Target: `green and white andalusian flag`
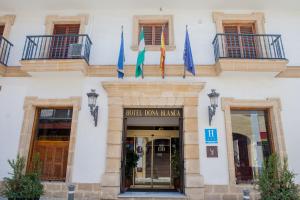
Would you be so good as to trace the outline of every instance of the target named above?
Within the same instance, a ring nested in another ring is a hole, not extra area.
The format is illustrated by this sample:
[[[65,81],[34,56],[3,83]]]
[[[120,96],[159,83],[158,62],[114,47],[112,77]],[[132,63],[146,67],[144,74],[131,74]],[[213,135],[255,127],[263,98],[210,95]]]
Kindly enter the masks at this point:
[[[138,54],[136,66],[135,76],[138,77],[143,75],[143,68],[145,56],[145,48],[144,31],[142,27],[139,37],[139,45],[138,52],[139,50]]]

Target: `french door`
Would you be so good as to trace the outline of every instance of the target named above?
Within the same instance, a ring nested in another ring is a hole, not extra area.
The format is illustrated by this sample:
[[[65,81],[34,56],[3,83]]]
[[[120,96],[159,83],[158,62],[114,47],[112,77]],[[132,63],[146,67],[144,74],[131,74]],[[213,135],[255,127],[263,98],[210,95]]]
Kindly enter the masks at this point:
[[[54,35],[52,39],[51,44],[50,54],[51,58],[56,58],[54,59],[63,58],[68,58],[68,56],[69,48],[70,44],[74,44],[78,43],[78,37],[77,35],[79,34],[80,24],[56,24],[55,26],[54,24],[53,35]]]
[[[225,39],[227,57],[234,58],[247,58],[251,59],[256,58],[258,57],[257,46],[257,38],[252,34],[255,34],[254,24],[240,24],[234,25],[227,24],[229,25],[224,25],[224,33],[226,34]]]

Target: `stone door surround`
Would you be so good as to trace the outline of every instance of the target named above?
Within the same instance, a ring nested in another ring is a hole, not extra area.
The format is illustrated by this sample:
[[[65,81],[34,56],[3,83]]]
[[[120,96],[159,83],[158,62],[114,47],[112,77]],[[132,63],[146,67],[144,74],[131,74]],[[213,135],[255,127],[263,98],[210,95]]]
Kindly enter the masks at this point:
[[[120,168],[122,141],[121,143],[123,124],[123,108],[130,107],[183,107],[184,144],[185,176],[185,193],[188,199],[195,199],[199,200],[204,198],[204,189],[203,178],[200,174],[199,147],[198,128],[198,97],[200,92],[204,87],[205,83],[199,82],[187,83],[189,82],[134,82],[115,81],[111,82],[102,82],[102,85],[107,92],[108,100],[108,127],[107,138],[106,161],[105,171],[102,178],[101,185],[101,199],[118,199],[118,195],[120,192]]]
[[[227,147],[227,151],[229,174],[229,185],[236,185],[236,178],[234,163],[233,143],[232,134],[231,111],[231,109],[264,109],[269,110],[270,114],[270,118],[272,138],[274,143],[275,151],[279,156],[282,163],[284,159],[287,156],[283,129],[281,119],[281,102],[279,98],[271,98],[255,100],[251,99],[242,99],[228,98],[224,97],[221,99],[222,109],[224,112]]]
[[[34,129],[34,124],[36,112],[36,108],[47,107],[72,107],[73,109],[71,128],[69,146],[68,159],[66,175],[66,182],[72,181],[71,175],[72,175],[73,164],[74,158],[75,144],[77,132],[78,117],[79,111],[81,108],[81,97],[72,97],[64,99],[40,99],[37,97],[25,97],[24,105],[23,110],[24,108],[24,114],[23,123],[21,131],[19,144],[19,148],[18,152],[20,156],[24,157],[27,164],[30,148],[30,146]]]

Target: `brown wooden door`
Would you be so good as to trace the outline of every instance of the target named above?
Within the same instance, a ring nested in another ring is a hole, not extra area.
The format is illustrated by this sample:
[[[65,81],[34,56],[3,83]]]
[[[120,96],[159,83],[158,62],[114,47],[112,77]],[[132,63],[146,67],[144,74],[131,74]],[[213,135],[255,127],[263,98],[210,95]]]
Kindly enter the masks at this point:
[[[229,25],[224,25],[224,33],[228,33],[225,38],[227,57],[234,58],[256,58],[257,56],[257,52],[255,42],[255,37],[251,34],[255,34],[254,24],[232,24],[234,25],[227,24]]]
[[[68,49],[70,45],[71,44],[78,43],[78,36],[75,35],[78,34],[79,34],[80,24],[56,24],[55,26],[54,24],[53,35],[57,35],[52,39],[51,52],[51,58],[68,58]],[[74,36],[70,36],[70,34],[75,34]]]
[[[236,167],[235,165],[236,171],[236,175],[237,181],[238,183],[250,181],[253,179],[252,171],[252,167],[250,166],[249,157],[248,143],[249,143],[248,139],[246,136],[239,134],[233,134],[233,140],[236,141],[237,141],[238,145],[238,155],[237,155],[239,159],[235,161],[236,163]]]
[[[68,157],[68,153],[69,141],[35,141],[34,147],[33,150],[35,153],[39,153],[42,166],[42,180],[53,181],[64,181],[66,176],[67,163]]]

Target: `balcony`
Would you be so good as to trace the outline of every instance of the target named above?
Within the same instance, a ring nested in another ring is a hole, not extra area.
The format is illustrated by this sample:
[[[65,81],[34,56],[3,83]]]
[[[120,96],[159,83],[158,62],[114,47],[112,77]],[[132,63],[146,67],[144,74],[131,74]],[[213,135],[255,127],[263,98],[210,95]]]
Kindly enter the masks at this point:
[[[84,73],[86,72],[86,69],[89,63],[90,51],[92,43],[88,35],[84,34],[70,34],[66,35],[50,35],[28,36],[26,38],[25,44],[23,52],[21,64],[24,71],[29,72],[36,72],[59,71],[80,71]]]
[[[6,39],[4,37],[0,36],[0,64],[4,66],[7,66],[8,60],[10,53],[11,47],[12,49],[13,44]]]
[[[6,70],[6,67],[4,66],[7,66],[8,61],[10,53],[11,47],[12,49],[13,44],[6,39],[2,36],[0,36],[0,76],[3,76]]]
[[[280,72],[286,69],[286,66],[288,62],[285,56],[281,35],[261,34],[239,34],[223,33],[216,35],[213,41],[214,52],[216,64],[218,71],[237,71],[270,72]]]

